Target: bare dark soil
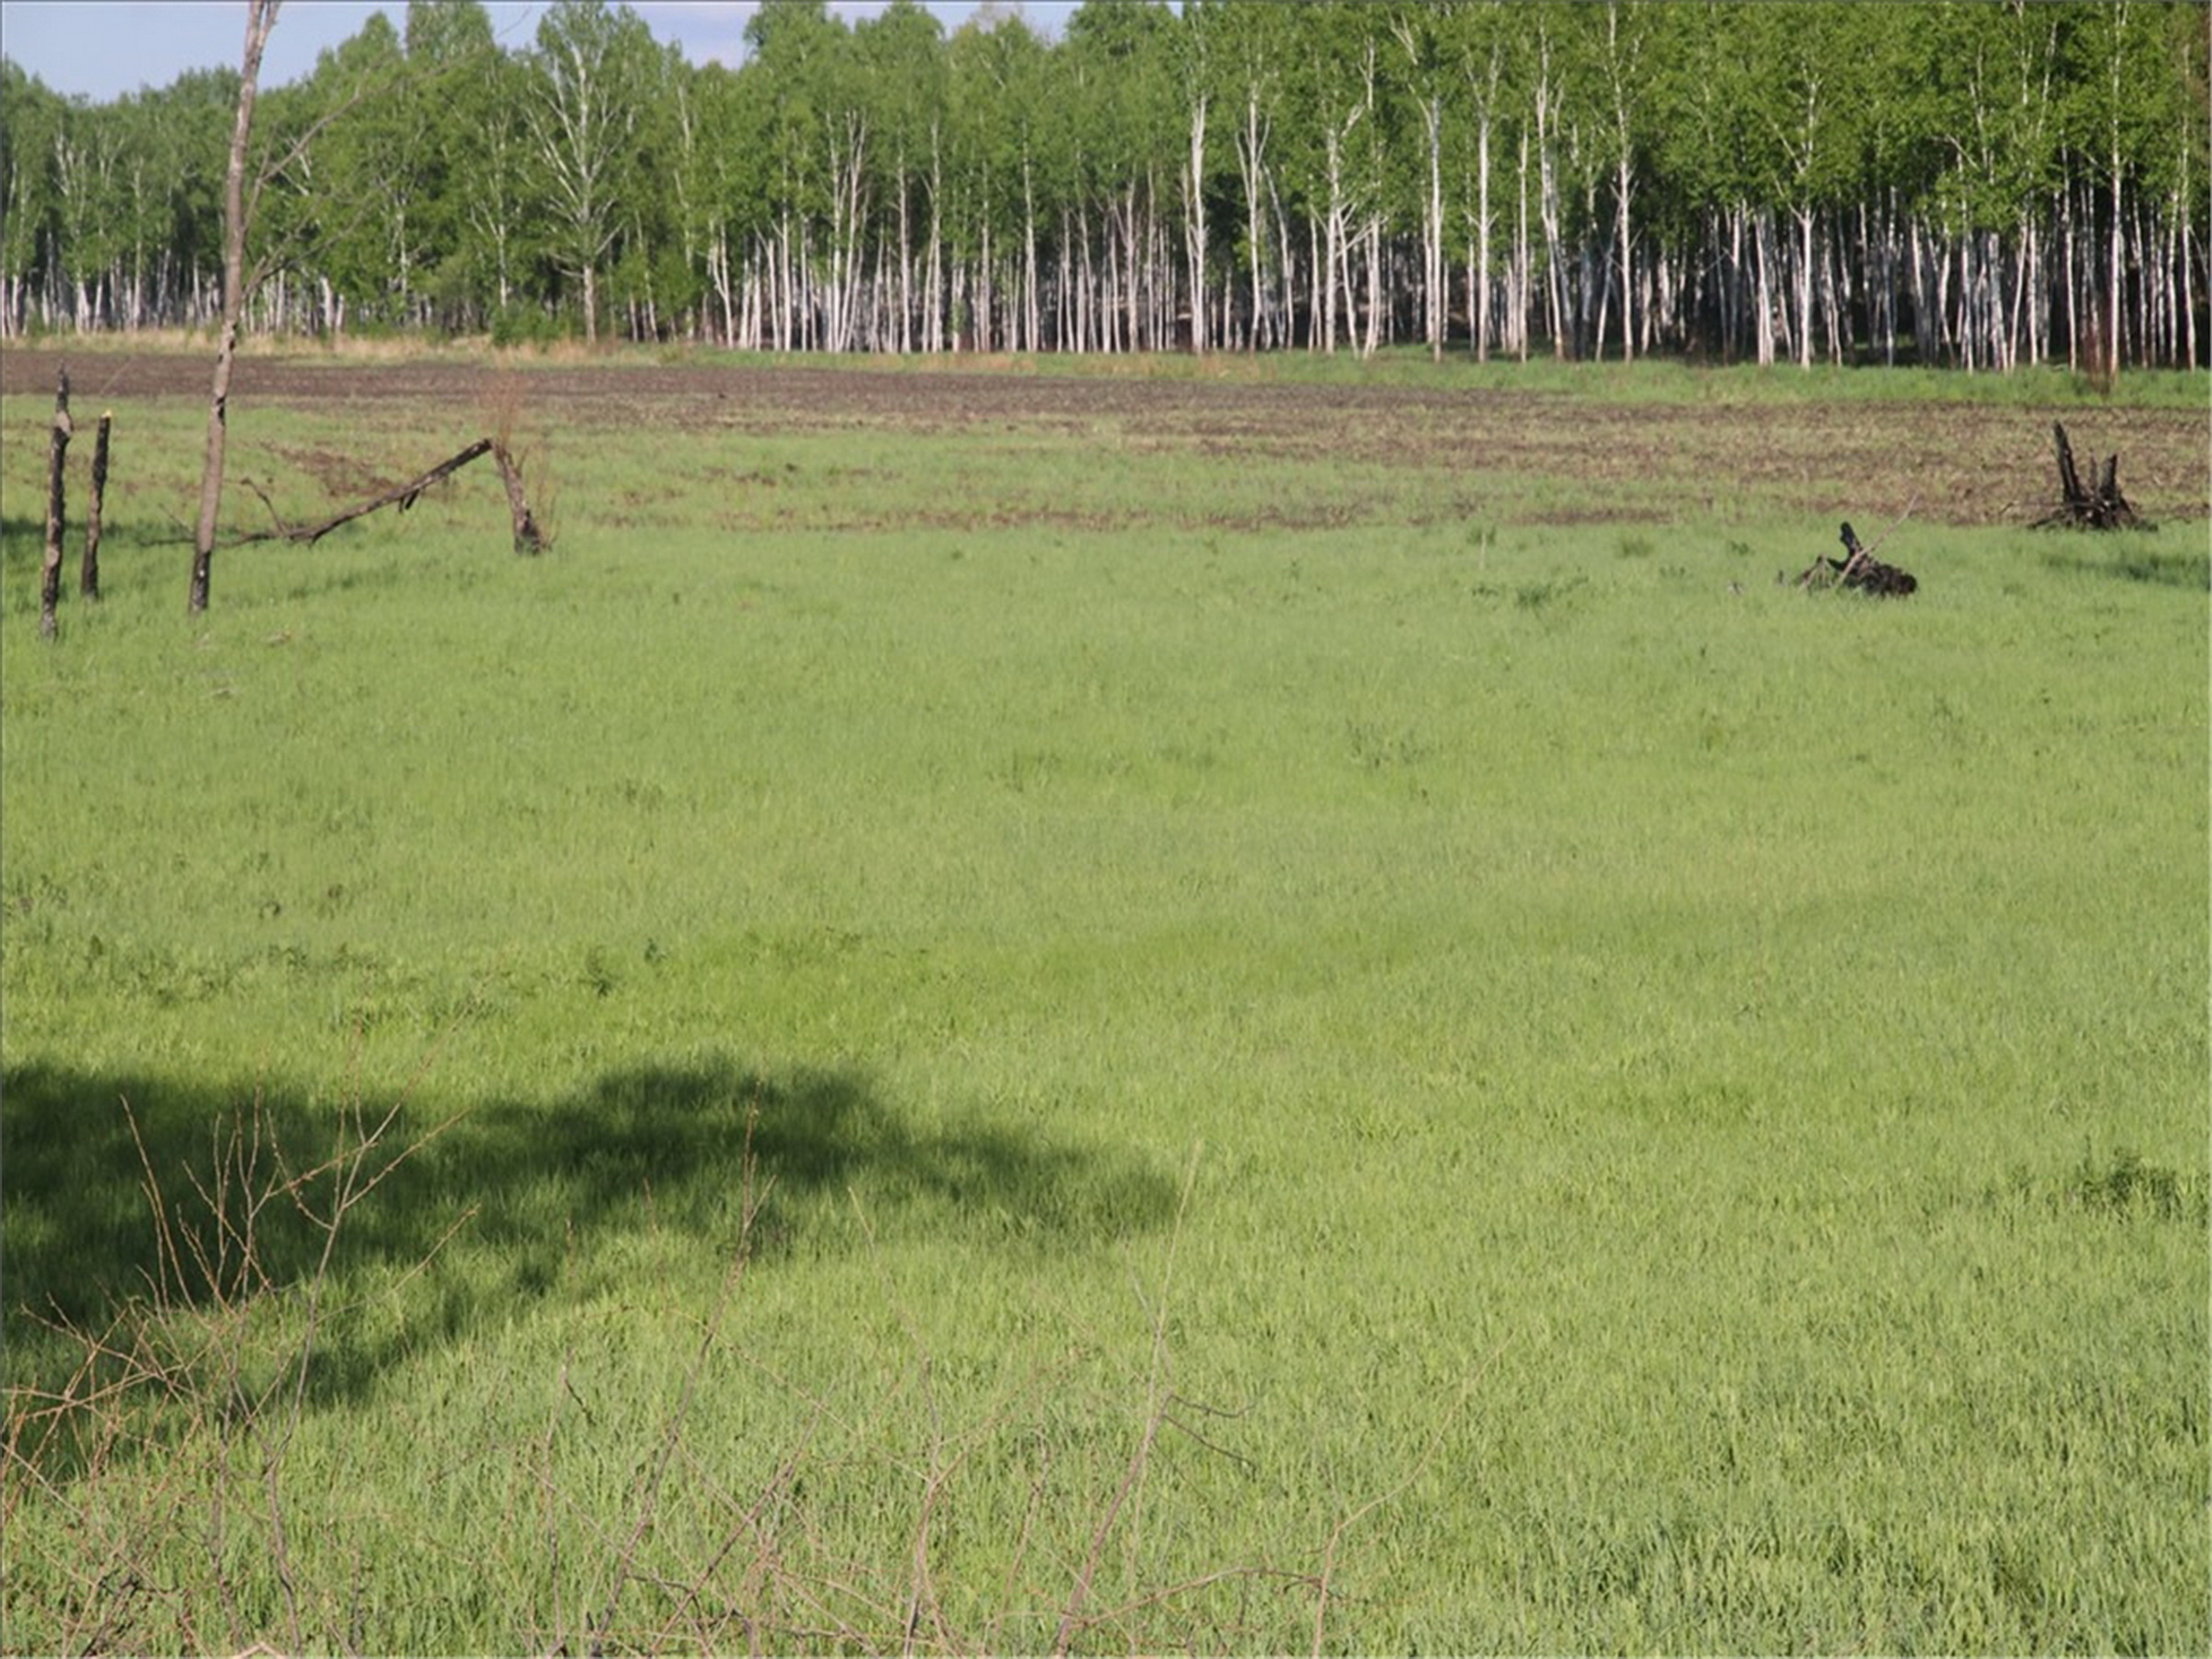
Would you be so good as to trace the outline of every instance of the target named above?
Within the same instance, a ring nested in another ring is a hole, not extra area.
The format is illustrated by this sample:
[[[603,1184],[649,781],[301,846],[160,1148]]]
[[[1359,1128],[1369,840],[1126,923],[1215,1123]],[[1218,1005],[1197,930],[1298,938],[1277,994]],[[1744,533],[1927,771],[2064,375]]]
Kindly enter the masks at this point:
[[[1544,480],[1542,490],[1501,489],[1500,516],[1568,522],[1842,509],[1877,521],[1912,506],[1922,523],[2028,524],[2057,492],[2049,440],[2053,417],[2065,419],[2085,452],[2118,453],[2128,495],[2150,519],[2212,515],[2204,416],[2178,409],[2045,409],[1860,398],[1827,403],[1789,399],[1606,402],[1598,394],[1396,385],[1311,385],[1265,382],[1241,364],[1042,372],[1018,360],[966,359],[946,366],[556,364],[512,369],[447,359],[389,362],[252,355],[239,360],[232,394],[235,408],[356,409],[386,424],[404,410],[456,410],[457,431],[508,397],[525,400],[535,420],[571,429],[663,428],[674,437],[686,431],[994,438],[1015,432],[1112,435],[1125,447],[1452,475],[1479,498],[1484,479]],[[97,350],[73,355],[72,378],[87,401],[205,400],[212,364],[205,353]],[[43,348],[0,351],[0,394],[31,396],[51,389],[62,355]],[[312,471],[340,494],[369,478],[344,455],[318,452]]]

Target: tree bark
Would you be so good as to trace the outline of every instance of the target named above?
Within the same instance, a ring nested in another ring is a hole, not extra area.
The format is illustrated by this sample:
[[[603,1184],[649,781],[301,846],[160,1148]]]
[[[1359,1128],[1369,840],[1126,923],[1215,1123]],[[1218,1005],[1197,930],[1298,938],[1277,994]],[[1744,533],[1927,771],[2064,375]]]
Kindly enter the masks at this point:
[[[224,204],[225,249],[221,324],[212,383],[194,549],[188,596],[188,614],[199,615],[207,609],[213,549],[224,477],[228,404],[239,330],[245,301],[245,248],[248,233],[245,172],[260,65],[281,0],[249,0],[237,109],[226,169]]]
[[[58,606],[65,505],[65,462],[73,429],[68,408],[69,386],[65,366],[59,371],[51,434],[48,497],[41,591],[41,638],[52,640],[58,634]]]

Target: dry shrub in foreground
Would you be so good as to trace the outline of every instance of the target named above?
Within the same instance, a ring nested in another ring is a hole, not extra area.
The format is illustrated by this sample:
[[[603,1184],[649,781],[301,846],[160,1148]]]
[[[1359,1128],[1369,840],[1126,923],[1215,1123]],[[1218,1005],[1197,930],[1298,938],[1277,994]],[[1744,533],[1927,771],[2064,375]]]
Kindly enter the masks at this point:
[[[511,493],[517,488],[530,501],[541,548],[551,549],[558,538],[558,487],[550,458],[550,443],[547,429],[533,406],[528,375],[508,368],[486,374],[477,401],[483,429],[500,454],[510,459],[519,481],[511,478]]]
[[[912,1342],[912,1364],[861,1423],[773,1371],[728,1337],[773,1177],[763,1178],[747,1123],[737,1238],[678,1388],[617,1509],[567,1488],[554,1449],[603,1425],[560,1366],[542,1434],[507,1451],[532,1492],[538,1536],[505,1539],[541,1564],[500,1638],[557,1653],[831,1651],[867,1653],[1231,1651],[1275,1644],[1300,1617],[1281,1598],[1310,1599],[1313,1652],[1325,1648],[1350,1535],[1421,1477],[1466,1402],[1464,1389],[1405,1480],[1338,1515],[1305,1566],[1254,1560],[1162,1570],[1194,1549],[1187,1535],[1159,1542],[1146,1535],[1171,1508],[1148,1504],[1159,1450],[1172,1432],[1207,1459],[1243,1460],[1213,1438],[1221,1412],[1178,1391],[1169,1330],[1176,1253],[1198,1163],[1194,1154],[1156,1287],[1136,1289],[1149,1317],[1149,1353],[1123,1454],[1078,1471],[1072,1512],[1046,1427],[1072,1360],[1042,1363],[972,1423],[948,1421],[927,1343],[885,1273],[886,1294]],[[77,1357],[61,1385],[9,1390],[1,1518],[35,1579],[65,1592],[18,1640],[69,1652],[370,1650],[392,1611],[363,1593],[364,1567],[391,1580],[400,1563],[362,1561],[333,1583],[302,1570],[295,1539],[328,1535],[327,1483],[292,1456],[305,1413],[345,1409],[343,1390],[319,1399],[319,1382],[343,1358],[340,1241],[387,1178],[453,1124],[403,1133],[403,1098],[380,1114],[350,1106],[327,1155],[301,1164],[259,1098],[215,1127],[206,1174],[160,1170],[134,1124],[156,1269],[98,1324],[47,1320]],[[701,1387],[717,1358],[734,1358],[800,1403],[804,1424],[754,1489],[736,1489],[690,1435]],[[946,1583],[945,1533],[963,1479],[1010,1444],[1034,1448],[1018,1530],[997,1584]],[[855,1447],[871,1475],[904,1495],[903,1512],[863,1560],[826,1536],[806,1490],[852,1471]],[[32,1500],[67,1518],[25,1545],[14,1522]],[[928,1427],[920,1453],[888,1450],[885,1434],[919,1419]],[[398,1277],[402,1285],[427,1266],[472,1210]]]
[[[336,1305],[338,1248],[357,1213],[395,1171],[453,1125],[453,1117],[411,1135],[400,1131],[411,1088],[373,1118],[358,1099],[341,1112],[331,1151],[310,1163],[280,1140],[274,1114],[261,1097],[212,1125],[206,1170],[164,1171],[150,1153],[127,1099],[122,1102],[139,1157],[153,1265],[137,1289],[118,1291],[98,1323],[28,1310],[76,1354],[65,1382],[9,1386],[0,1461],[6,1472],[0,1518],[10,1542],[11,1579],[27,1569],[20,1510],[33,1495],[66,1516],[67,1556],[48,1553],[36,1576],[65,1587],[31,1644],[88,1653],[173,1646],[207,1652],[275,1638],[292,1650],[328,1642],[351,1623],[339,1607],[345,1588],[303,1583],[294,1569],[293,1528],[312,1525],[316,1491],[293,1481],[288,1453],[325,1365]],[[281,1615],[273,1626],[253,1609],[238,1564],[249,1556],[264,1563],[278,1587]],[[180,1583],[164,1551],[180,1534],[206,1539],[204,1583]],[[458,1228],[458,1221],[399,1282],[418,1273]],[[11,1647],[27,1635],[12,1613]]]

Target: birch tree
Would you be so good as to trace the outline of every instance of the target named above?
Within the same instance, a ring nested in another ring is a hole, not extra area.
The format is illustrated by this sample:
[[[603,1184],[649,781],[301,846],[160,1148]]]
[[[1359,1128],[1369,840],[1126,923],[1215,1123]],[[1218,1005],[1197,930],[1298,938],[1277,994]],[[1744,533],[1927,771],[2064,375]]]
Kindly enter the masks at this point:
[[[833,64],[842,46],[843,29],[829,16],[822,0],[769,0],[747,25],[746,38],[753,55],[743,73],[758,84],[750,107],[768,219],[758,232],[768,336],[777,349],[809,348],[818,343],[813,249],[818,228],[828,220],[830,183],[823,170],[825,149],[820,138],[835,95]]]
[[[400,36],[385,15],[373,12],[355,37],[324,55],[309,88],[335,99],[344,88],[369,82],[383,90],[333,132],[312,158],[312,214],[321,230],[315,271],[324,295],[322,326],[342,335],[350,311],[389,326],[418,321],[414,301],[423,256],[420,216],[437,211],[436,180],[424,166],[429,157],[428,109],[405,74]]]
[[[879,18],[857,25],[854,41],[873,81],[879,172],[883,182],[878,206],[893,291],[885,297],[889,326],[879,345],[902,353],[914,349],[918,339],[935,344],[930,329],[916,326],[925,309],[934,305],[936,288],[945,95],[942,27],[935,17],[913,0],[893,0]],[[918,233],[926,246],[925,276],[918,280],[916,245]]]
[[[1649,6],[1622,0],[1606,0],[1597,35],[1597,78],[1603,91],[1613,171],[1616,245],[1613,269],[1618,273],[1623,361],[1631,361],[1635,354],[1634,300],[1636,292],[1631,208],[1639,171],[1636,147],[1644,112],[1647,76],[1646,48]],[[1601,355],[1605,309],[1601,301],[1598,340]]]
[[[148,143],[157,193],[167,199],[168,256],[160,286],[170,294],[168,318],[196,327],[219,319],[224,229],[222,217],[225,159],[236,112],[240,79],[234,67],[185,72],[157,97],[158,113],[151,121]]]
[[[472,210],[474,173],[513,172],[516,120],[503,95],[503,73],[512,65],[495,42],[489,15],[481,0],[408,0],[403,28],[407,96],[418,109],[422,141],[413,162],[421,194],[413,209],[426,307],[440,326],[455,329],[481,325],[493,296],[505,302],[500,263],[481,258]],[[500,238],[514,233],[501,226]]]
[[[112,282],[127,241],[130,214],[126,193],[130,165],[124,152],[123,105],[102,107],[74,105],[67,111],[55,137],[54,175],[64,272],[69,285],[73,316],[79,332],[91,330],[108,311]]]
[[[603,0],[554,0],[536,30],[535,97],[524,106],[550,231],[549,250],[560,271],[579,281],[586,342],[597,342],[600,275],[623,228],[622,197],[631,182],[630,143],[639,126],[652,40],[644,26],[626,5],[610,9]]]
[[[1847,147],[1858,90],[1848,77],[1864,41],[1856,37],[1859,22],[1842,8],[1812,7],[1774,19],[1761,59],[1767,66],[1768,95],[1760,106],[1767,171],[1765,194],[1794,219],[1798,241],[1792,267],[1793,345],[1800,369],[1810,369],[1815,347],[1816,227],[1819,213],[1848,173],[1851,157]]]
[[[1421,261],[1424,334],[1433,361],[1442,361],[1448,320],[1443,182],[1445,95],[1456,79],[1444,32],[1460,17],[1457,9],[1416,5],[1393,11],[1390,29],[1403,56],[1397,67],[1406,92],[1417,113],[1422,157],[1420,203]]]
[[[1488,361],[1494,333],[1493,242],[1498,220],[1492,195],[1495,135],[1500,127],[1507,94],[1507,69],[1512,21],[1501,6],[1492,4],[1464,7],[1447,53],[1448,65],[1456,67],[1470,120],[1470,133],[1461,150],[1465,159],[1463,210],[1468,236],[1468,312],[1471,350],[1478,361]]]
[[[530,188],[533,135],[524,114],[532,91],[526,66],[502,53],[485,59],[480,75],[459,81],[453,100],[457,121],[451,133],[449,175],[455,194],[463,266],[479,308],[507,321],[524,301],[524,282],[530,256],[543,231],[543,200]]]
[[[2078,65],[2069,122],[2077,153],[2101,187],[2102,268],[2093,300],[2104,371],[2114,375],[2125,353],[2127,278],[2131,265],[2141,269],[2142,249],[2131,249],[2131,189],[2149,165],[2162,126],[2159,87],[2171,84],[2171,71],[2161,76],[2163,8],[2139,0],[2111,0],[2084,13],[2075,43]]]
[[[0,58],[0,337],[12,337],[23,332],[35,277],[40,269],[40,253],[54,211],[53,175],[56,142],[64,121],[64,101],[14,63]]]
[[[1062,50],[1071,54],[1088,141],[1088,157],[1104,222],[1106,348],[1145,349],[1170,343],[1174,276],[1168,254],[1167,184],[1182,128],[1172,64],[1180,20],[1157,0],[1087,0],[1070,18]]]
[[[259,223],[290,249],[241,326],[327,326],[380,312],[397,326],[493,324],[498,339],[568,325],[593,340],[618,315],[634,336],[707,333],[771,349],[939,349],[961,336],[1024,349],[1376,348],[1406,328],[1440,353],[1463,291],[1472,351],[1708,351],[1774,360],[1917,360],[1998,368],[2053,359],[2196,364],[2206,356],[2206,10],[2169,0],[1912,0],[1880,8],[1765,0],[1084,0],[1055,43],[987,5],[950,41],[920,0],[895,0],[850,27],[822,0],[760,0],[742,65],[693,68],[613,0],[553,0],[529,46],[497,46],[481,0],[409,0],[404,53],[376,18],[310,79],[262,98],[255,144],[274,155],[315,131],[377,65],[383,93],[358,124],[276,179]],[[238,103],[234,73],[196,71],[135,102],[69,109],[10,65],[0,71],[0,330],[220,318],[224,151]]]
[[[1288,73],[1286,105],[1299,115],[1284,128],[1282,167],[1292,198],[1307,221],[1312,253],[1309,274],[1309,348],[1333,355],[1341,340],[1359,341],[1359,312],[1351,271],[1352,251],[1380,205],[1380,179],[1371,165],[1382,119],[1375,99],[1380,75],[1377,14],[1366,8],[1301,7]]]
[[[1189,349],[1201,356],[1207,350],[1206,292],[1207,245],[1206,151],[1208,112],[1212,95],[1212,73],[1205,31],[1192,27],[1187,16],[1178,37],[1182,45],[1178,68],[1187,140],[1179,179],[1182,195],[1189,303]]]
[[[1268,0],[1212,0],[1189,8],[1185,27],[1205,35],[1197,53],[1215,83],[1202,94],[1216,96],[1226,117],[1243,209],[1240,244],[1247,278],[1247,346],[1259,350],[1272,310],[1265,288],[1271,261],[1272,206],[1276,196],[1270,149],[1277,125],[1295,13]],[[1201,166],[1194,148],[1192,166]]]

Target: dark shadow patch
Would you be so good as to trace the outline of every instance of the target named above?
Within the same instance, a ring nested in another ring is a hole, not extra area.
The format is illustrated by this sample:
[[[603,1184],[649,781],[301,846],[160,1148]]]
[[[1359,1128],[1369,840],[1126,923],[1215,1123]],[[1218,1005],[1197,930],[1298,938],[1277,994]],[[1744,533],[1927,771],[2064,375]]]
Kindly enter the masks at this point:
[[[0,1176],[6,1196],[0,1287],[9,1390],[59,1391],[85,1353],[83,1336],[146,1320],[224,1321],[251,1307],[286,1326],[319,1278],[330,1314],[317,1333],[306,1398],[321,1405],[356,1397],[401,1358],[553,1292],[593,1243],[625,1234],[679,1231],[718,1260],[745,1249],[758,1265],[806,1249],[851,1248],[855,1201],[881,1242],[924,1235],[1025,1250],[1085,1248],[1164,1224],[1174,1211],[1174,1182],[1133,1152],[1053,1144],[986,1123],[920,1133],[854,1072],[802,1070],[772,1076],[722,1060],[619,1069],[552,1101],[499,1100],[447,1121],[434,1100],[409,1100],[360,1164],[353,1181],[377,1181],[347,1213],[333,1245],[322,1226],[347,1177],[331,1160],[375,1129],[386,1101],[357,1111],[276,1079],[228,1087],[31,1064],[0,1077]],[[428,1274],[409,1287],[406,1318],[349,1316],[362,1291],[434,1259],[450,1240],[478,1257],[468,1274]]]
[[[2212,547],[2177,552],[2147,551],[2136,547],[2121,547],[2101,557],[2065,552],[2046,552],[2042,558],[2047,567],[2064,572],[2202,592],[2212,590]]]
[[[1988,1201],[2021,1203],[2034,1209],[2088,1219],[2127,1223],[2166,1223],[2185,1225],[2200,1230],[2212,1223],[2212,1179],[2204,1169],[2180,1169],[2146,1159],[2132,1147],[2119,1147],[2106,1151],[2086,1147],[2077,1161],[2063,1171],[2037,1171],[2024,1165],[2015,1168],[2003,1186],[1993,1186],[1983,1194]]]
[[[2206,1182],[2203,1172],[2181,1171],[2146,1159],[2131,1148],[2118,1147],[2106,1155],[2089,1149],[2055,1187],[2055,1197],[2061,1207],[2123,1218],[2137,1218],[2190,1224],[2202,1229],[2212,1218]]]

